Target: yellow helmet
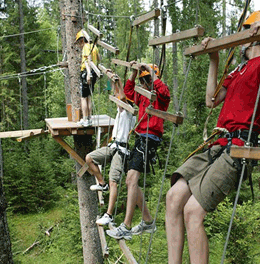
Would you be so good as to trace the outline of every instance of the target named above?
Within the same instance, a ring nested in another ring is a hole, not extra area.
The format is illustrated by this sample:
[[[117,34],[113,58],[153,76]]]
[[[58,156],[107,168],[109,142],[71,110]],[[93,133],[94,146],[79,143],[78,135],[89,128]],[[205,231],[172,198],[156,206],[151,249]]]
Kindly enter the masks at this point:
[[[245,28],[249,28],[251,24],[254,24],[252,23],[260,21],[260,11],[256,11],[251,14],[249,16],[243,24],[243,25]]]
[[[153,69],[155,74],[159,77],[160,77],[160,72],[158,66],[154,64],[149,64],[147,65],[151,67],[151,69]],[[149,75],[150,75],[150,72],[149,72],[145,70],[146,71],[142,71],[139,76],[139,78]]]
[[[83,33],[81,29],[76,35],[76,38],[75,43],[81,38],[85,38],[84,34]]]

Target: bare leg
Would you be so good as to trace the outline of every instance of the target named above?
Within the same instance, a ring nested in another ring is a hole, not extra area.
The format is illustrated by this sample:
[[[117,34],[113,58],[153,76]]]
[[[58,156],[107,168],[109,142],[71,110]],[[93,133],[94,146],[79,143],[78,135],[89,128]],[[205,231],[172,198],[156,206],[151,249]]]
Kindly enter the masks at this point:
[[[86,120],[88,115],[88,107],[87,98],[83,98],[82,96],[81,101],[81,106],[82,110],[83,120]]]
[[[91,118],[92,112],[92,107],[91,96],[88,96],[87,99],[87,117],[90,118]]]
[[[191,264],[207,264],[208,262],[209,253],[208,240],[203,223],[203,221],[207,213],[201,206],[198,202],[194,196],[191,196],[186,204],[184,208],[184,215],[187,233],[189,249],[190,257]]]
[[[182,264],[182,257],[184,241],[184,214],[183,210],[186,203],[191,195],[191,193],[186,181],[181,177],[172,187],[168,192],[166,198],[166,230],[168,246],[168,264]]]
[[[116,202],[117,196],[117,183],[115,181],[109,180],[110,191],[109,198],[109,202],[108,206],[107,213],[111,215],[113,214],[114,207]]]
[[[91,157],[87,155],[86,158],[86,162],[89,167],[88,171],[95,176],[96,176],[97,179],[100,184],[104,185],[105,183],[105,182],[98,166],[99,165],[94,164],[92,159]]]
[[[128,171],[126,180],[127,190],[127,203],[126,214],[124,222],[128,227],[131,227],[132,219],[134,214],[135,206],[137,205],[138,195],[140,193],[138,190],[139,186],[138,185],[138,181],[140,174],[141,173],[137,171],[132,169]]]

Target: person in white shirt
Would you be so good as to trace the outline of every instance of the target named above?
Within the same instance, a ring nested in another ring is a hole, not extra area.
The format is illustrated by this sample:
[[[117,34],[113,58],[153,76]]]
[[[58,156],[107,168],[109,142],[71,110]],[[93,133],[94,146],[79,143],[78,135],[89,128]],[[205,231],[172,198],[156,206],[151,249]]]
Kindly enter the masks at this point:
[[[136,117],[124,109],[118,106],[114,127],[112,133],[112,137],[113,141],[107,146],[93,151],[86,156],[86,162],[89,167],[88,171],[92,174],[95,175],[98,181],[98,184],[90,186],[91,191],[108,191],[110,188],[109,202],[107,211],[101,218],[96,221],[97,224],[102,225],[106,225],[114,220],[112,216],[116,201],[117,197],[117,185],[120,180],[123,171],[126,164],[126,159],[130,152],[128,149],[128,141],[129,133],[134,127],[136,121]],[[109,175],[109,186],[105,182],[101,172],[98,165],[104,165],[106,161],[107,162],[111,162],[111,165]]]

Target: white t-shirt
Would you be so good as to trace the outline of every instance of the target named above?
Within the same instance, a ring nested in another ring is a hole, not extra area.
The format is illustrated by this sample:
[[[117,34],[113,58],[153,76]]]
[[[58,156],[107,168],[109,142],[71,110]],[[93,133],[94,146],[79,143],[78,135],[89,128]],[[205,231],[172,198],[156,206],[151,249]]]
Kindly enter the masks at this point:
[[[136,116],[134,116],[130,113],[124,109],[120,110],[119,106],[117,109],[117,114],[115,120],[114,127],[112,132],[112,136],[113,140],[119,142],[123,143],[127,143],[128,141],[129,132],[133,129],[136,121]],[[127,149],[123,147],[119,146],[120,150],[124,153],[128,153]],[[116,148],[116,143],[114,143],[110,145],[110,148]]]

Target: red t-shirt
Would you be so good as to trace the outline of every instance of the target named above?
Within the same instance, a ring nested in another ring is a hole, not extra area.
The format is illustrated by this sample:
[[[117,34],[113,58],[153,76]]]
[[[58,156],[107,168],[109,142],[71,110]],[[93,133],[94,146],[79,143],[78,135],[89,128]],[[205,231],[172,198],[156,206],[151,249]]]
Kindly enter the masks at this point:
[[[230,132],[238,130],[249,130],[257,96],[258,91],[260,82],[260,57],[255,57],[247,62],[247,64],[240,70],[237,68],[232,72],[228,75],[223,85],[227,90],[226,96],[217,123],[217,127],[226,128]],[[253,130],[254,131],[260,134],[260,109],[258,104],[258,107],[254,123]],[[219,142],[219,141],[227,139],[222,139],[217,141],[221,144],[225,143]],[[233,142],[235,144],[241,144]]]

